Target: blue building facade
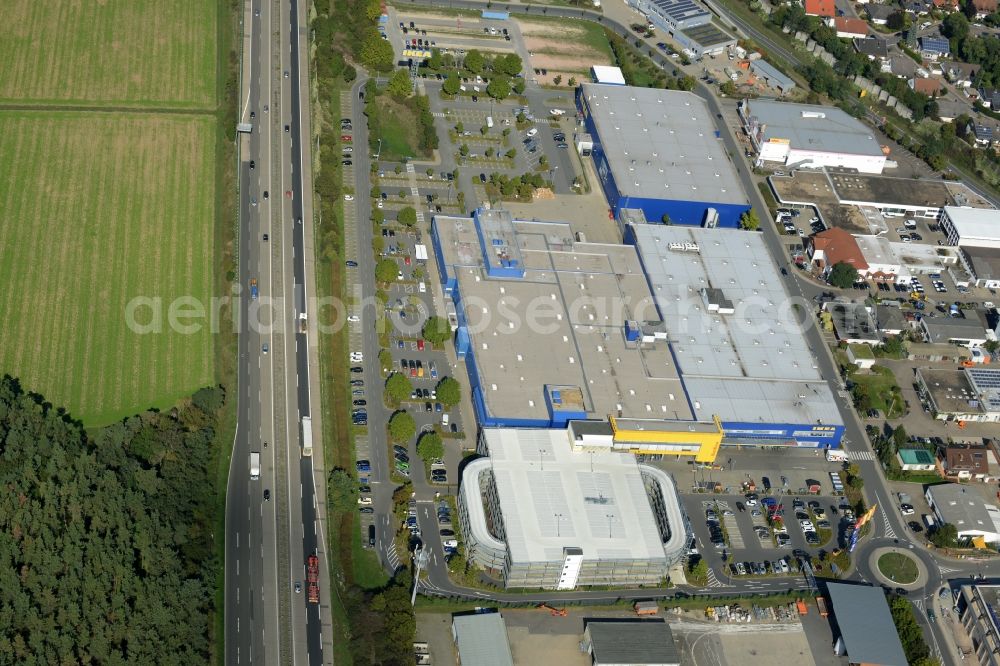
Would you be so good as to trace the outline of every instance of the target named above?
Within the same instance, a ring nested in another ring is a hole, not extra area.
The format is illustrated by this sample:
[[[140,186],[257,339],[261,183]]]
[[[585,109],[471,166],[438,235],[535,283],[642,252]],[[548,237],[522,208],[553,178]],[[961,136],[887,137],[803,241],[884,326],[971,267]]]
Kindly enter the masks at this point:
[[[749,203],[724,203],[709,201],[673,199],[623,194],[617,182],[618,177],[604,150],[603,138],[592,116],[587,109],[587,104],[582,87],[577,89],[576,96],[577,106],[584,120],[586,129],[593,141],[592,156],[601,186],[613,214],[617,220],[621,209],[641,209],[649,223],[660,223],[664,215],[668,215],[672,224],[688,226],[704,226],[710,207],[718,213],[718,227],[738,228],[740,218],[750,207]]]

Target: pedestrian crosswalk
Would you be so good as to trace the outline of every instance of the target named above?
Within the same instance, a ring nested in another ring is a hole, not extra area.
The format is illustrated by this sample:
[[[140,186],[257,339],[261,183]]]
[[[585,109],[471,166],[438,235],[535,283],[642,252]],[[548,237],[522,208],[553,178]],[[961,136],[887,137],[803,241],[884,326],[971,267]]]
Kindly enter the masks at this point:
[[[942,567],[938,567],[940,573],[943,575],[947,575],[958,571],[960,570],[948,567]]]
[[[876,458],[873,452],[866,450],[862,451],[846,451],[849,460],[854,461],[875,461]]]
[[[881,513],[884,525],[884,538],[896,539],[897,537],[891,525],[886,512],[882,511]]]

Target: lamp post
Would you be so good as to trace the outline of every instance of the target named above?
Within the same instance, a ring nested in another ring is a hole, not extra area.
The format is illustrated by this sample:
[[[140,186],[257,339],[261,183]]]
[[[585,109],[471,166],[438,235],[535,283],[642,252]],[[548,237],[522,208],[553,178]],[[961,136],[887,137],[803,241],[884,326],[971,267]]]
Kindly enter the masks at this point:
[[[608,518],[609,522],[609,539],[612,538],[612,532],[613,522],[612,522],[615,517],[615,514],[606,514],[605,518]]]
[[[375,157],[376,162],[378,162],[380,158],[380,154],[381,148],[382,139],[380,137],[378,140],[378,145]]]
[[[555,513],[553,514],[557,521],[557,538],[561,536],[560,529],[561,523],[561,519],[564,515],[560,513]]]

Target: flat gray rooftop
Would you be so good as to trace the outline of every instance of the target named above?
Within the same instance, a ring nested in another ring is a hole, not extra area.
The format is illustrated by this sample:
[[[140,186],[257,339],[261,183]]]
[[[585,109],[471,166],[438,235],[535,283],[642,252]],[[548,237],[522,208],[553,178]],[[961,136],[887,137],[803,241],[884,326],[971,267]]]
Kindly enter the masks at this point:
[[[461,663],[488,666],[513,666],[513,659],[505,623],[500,613],[479,613],[475,614],[453,616],[453,628]]]
[[[969,318],[935,317],[923,318],[922,323],[927,331],[931,343],[945,343],[951,340],[971,340],[986,339],[986,326],[979,318],[977,314],[973,312]]]
[[[654,621],[642,620],[609,621],[603,620],[586,622],[586,630],[590,634],[595,663],[610,664],[680,664],[681,659],[668,624],[662,619]]]
[[[975,399],[975,393],[965,374],[960,369],[944,368],[917,368],[918,376],[928,391],[937,411],[943,413],[967,413],[973,411],[979,411],[970,406],[969,401]]]
[[[833,607],[833,611],[851,663],[865,663],[883,666],[906,666],[907,662],[882,588],[863,585],[829,583],[827,587]]]
[[[633,455],[614,452],[600,453],[572,452],[567,430],[539,429],[487,428],[483,431],[503,516],[508,548],[512,562],[562,561],[565,547],[582,547],[586,559],[664,560],[666,555],[641,475],[641,467]],[[676,541],[684,541],[683,520],[674,494],[664,493]]]
[[[657,319],[656,310],[634,246],[575,242],[568,224],[514,221],[512,238],[525,271],[523,278],[488,278],[475,228],[470,218],[436,216],[434,221],[448,273],[457,280],[486,406],[491,415],[529,419],[548,419],[544,391],[545,385],[578,386],[583,396],[584,409],[590,418],[606,418],[609,414],[664,419],[689,419],[693,418],[666,342],[631,348],[624,340],[625,321]]]
[[[599,140],[613,172],[618,190],[623,196],[670,200],[742,204],[748,202],[736,171],[720,139],[716,138],[716,124],[704,100],[689,92],[583,83],[583,95],[599,134]]]
[[[820,420],[831,425],[840,423],[829,386],[823,381],[785,290],[784,281],[759,234],[730,229],[704,229],[657,225],[634,226],[637,247],[696,417],[707,421],[714,413],[725,421],[815,423]],[[731,314],[712,310],[704,295],[710,288],[718,289],[734,305]]]
[[[880,145],[869,128],[855,118],[837,107],[780,102],[766,99],[754,99],[745,103],[749,105],[749,115],[766,127],[763,133],[763,142],[775,139],[790,141],[792,149],[874,156],[883,156]]]

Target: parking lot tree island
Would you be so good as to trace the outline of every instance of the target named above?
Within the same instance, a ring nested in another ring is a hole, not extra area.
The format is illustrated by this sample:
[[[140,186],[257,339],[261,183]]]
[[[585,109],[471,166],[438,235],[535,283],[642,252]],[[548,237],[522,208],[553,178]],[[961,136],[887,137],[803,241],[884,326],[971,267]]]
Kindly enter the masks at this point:
[[[444,450],[443,442],[439,434],[435,432],[427,432],[422,435],[418,441],[417,448],[418,454],[425,460],[431,460],[443,458]]]
[[[416,432],[416,426],[414,418],[406,410],[401,410],[394,413],[390,419],[388,427],[391,439],[396,442],[405,442],[411,439]]]
[[[395,280],[399,269],[397,265],[394,261],[387,259],[383,259],[378,261],[375,268],[375,277],[378,282],[384,283],[388,283]]]
[[[438,401],[450,407],[459,403],[461,398],[461,388],[459,382],[451,377],[445,377],[439,383],[436,389]]]
[[[414,226],[417,221],[417,215],[416,211],[413,207],[407,206],[400,210],[397,215],[397,221],[401,224],[410,227]]]
[[[424,324],[422,331],[423,338],[427,341],[436,346],[441,344],[450,338],[452,334],[449,323],[445,318],[437,316],[433,316],[428,318]]]
[[[392,405],[396,405],[409,398],[413,390],[412,384],[408,376],[401,373],[395,372],[386,380],[385,389],[386,402]]]

